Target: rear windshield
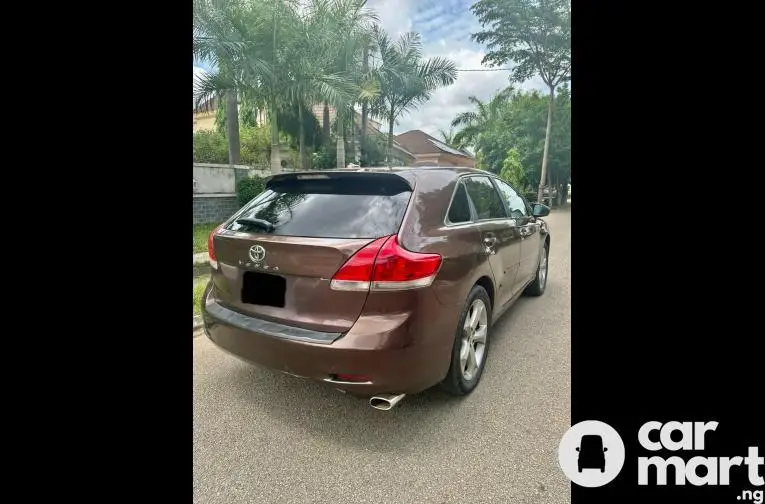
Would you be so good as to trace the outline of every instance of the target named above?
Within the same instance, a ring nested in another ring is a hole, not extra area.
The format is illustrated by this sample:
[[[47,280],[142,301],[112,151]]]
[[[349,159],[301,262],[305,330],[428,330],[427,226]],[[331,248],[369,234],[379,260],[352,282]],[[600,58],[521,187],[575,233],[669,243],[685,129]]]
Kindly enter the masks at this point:
[[[398,176],[368,177],[348,177],[313,180],[299,180],[291,178],[268,184],[266,190],[251,201],[238,213],[227,228],[236,231],[290,236],[324,238],[376,238],[397,233],[400,226],[411,195],[411,189],[405,181]]]

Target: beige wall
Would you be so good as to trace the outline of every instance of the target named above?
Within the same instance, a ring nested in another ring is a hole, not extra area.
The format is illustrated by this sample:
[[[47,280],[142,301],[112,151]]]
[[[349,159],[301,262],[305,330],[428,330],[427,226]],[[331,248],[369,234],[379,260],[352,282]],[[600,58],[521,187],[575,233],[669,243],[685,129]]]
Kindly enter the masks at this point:
[[[205,130],[215,130],[215,119],[216,115],[215,112],[204,112],[200,113],[193,114],[193,122],[194,120],[193,129],[194,133]]]

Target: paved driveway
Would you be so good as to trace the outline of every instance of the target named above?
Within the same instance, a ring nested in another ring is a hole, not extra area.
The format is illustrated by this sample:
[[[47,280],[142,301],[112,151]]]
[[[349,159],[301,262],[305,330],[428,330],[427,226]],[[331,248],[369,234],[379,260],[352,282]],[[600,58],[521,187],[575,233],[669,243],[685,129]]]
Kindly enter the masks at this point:
[[[461,503],[570,503],[569,484],[557,466],[557,443],[570,424],[570,212],[554,212],[548,219],[553,234],[547,292],[540,298],[523,298],[494,326],[492,350],[480,387],[466,399],[454,399],[436,390],[405,398],[392,412],[375,411],[363,401],[321,385],[250,366],[219,350],[203,336],[194,338],[194,416],[193,479],[195,503]]]

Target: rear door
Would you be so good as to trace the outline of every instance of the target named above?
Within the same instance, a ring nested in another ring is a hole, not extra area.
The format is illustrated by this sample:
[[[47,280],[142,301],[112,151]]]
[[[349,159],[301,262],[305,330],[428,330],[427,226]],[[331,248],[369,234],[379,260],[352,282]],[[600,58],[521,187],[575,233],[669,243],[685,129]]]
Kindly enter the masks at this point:
[[[486,176],[470,176],[463,179],[467,192],[476,214],[476,221],[481,234],[485,252],[488,256],[497,285],[497,305],[501,306],[508,302],[514,293],[514,288],[521,258],[521,237],[517,229],[508,218],[504,205],[490,178]]]
[[[539,261],[542,244],[540,232],[540,223],[531,213],[525,201],[510,185],[499,179],[494,180],[505,203],[509,214],[517,227],[521,238],[521,258],[519,270],[516,280],[516,288],[523,288],[533,277],[536,273]]]
[[[392,173],[329,172],[325,174],[292,174],[276,176],[268,183],[265,191],[248,204],[226,223],[214,238],[214,247],[219,269],[212,274],[218,302],[237,311],[271,321],[318,331],[343,332],[351,328],[361,312],[368,292],[338,291],[330,288],[330,280],[340,267],[357,251],[375,239],[397,233],[412,194],[412,182]]]

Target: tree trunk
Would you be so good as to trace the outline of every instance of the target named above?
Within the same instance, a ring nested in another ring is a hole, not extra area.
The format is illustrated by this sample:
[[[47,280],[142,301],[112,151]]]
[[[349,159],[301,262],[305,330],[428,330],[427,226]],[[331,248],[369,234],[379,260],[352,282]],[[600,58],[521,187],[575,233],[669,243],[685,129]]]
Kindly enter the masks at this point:
[[[305,130],[303,120],[303,111],[302,104],[298,103],[299,129],[299,161],[298,165],[300,170],[305,170]]]
[[[393,106],[391,109],[389,119],[389,127],[387,143],[387,163],[389,168],[392,167],[393,157],[393,131],[395,120]]]
[[[282,172],[281,162],[279,135],[279,131],[277,121],[276,107],[272,99],[269,105],[269,120],[271,132],[271,170],[272,174],[277,174]]]
[[[367,129],[368,125],[368,101],[363,99],[362,108],[360,143],[360,166],[369,166],[369,163],[367,159],[366,142]],[[368,71],[369,50],[369,46],[365,45],[363,52],[362,71],[365,76]]]
[[[543,192],[545,181],[547,178],[547,171],[549,147],[552,123],[552,116],[554,101],[554,88],[551,85],[548,103],[548,113],[544,146],[540,180],[540,184],[538,188],[538,201],[543,202],[544,195]],[[551,191],[549,196],[552,197]]]
[[[279,133],[277,117],[276,102],[276,91],[278,84],[275,71],[276,63],[277,33],[277,11],[274,9],[273,18],[273,35],[272,70],[274,74],[274,78],[269,103],[269,115],[271,131],[271,170],[272,174],[276,174],[281,173],[281,160],[279,144]],[[279,4],[277,1],[276,6],[278,10]]]
[[[323,123],[322,128],[325,144],[329,144],[330,140],[330,126],[329,109],[328,104],[324,101],[323,116]]]
[[[226,91],[226,120],[229,156],[229,164],[240,164],[240,148],[239,125],[237,97],[237,92],[233,90]]]
[[[336,112],[336,125],[337,130],[336,135],[336,153],[337,159],[336,164],[337,168],[345,168],[345,135],[342,118],[338,109]]]

